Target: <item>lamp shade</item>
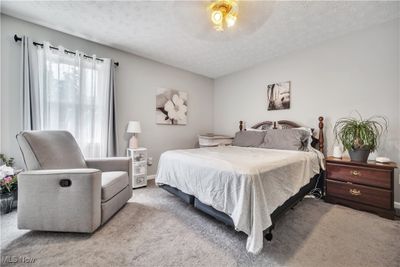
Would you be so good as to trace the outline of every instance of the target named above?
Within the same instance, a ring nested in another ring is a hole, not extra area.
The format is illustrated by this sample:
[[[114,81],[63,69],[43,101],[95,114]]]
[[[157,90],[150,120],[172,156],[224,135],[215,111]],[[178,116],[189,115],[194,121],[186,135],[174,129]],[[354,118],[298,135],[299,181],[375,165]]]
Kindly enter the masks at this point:
[[[141,126],[139,121],[129,121],[127,129],[127,133],[141,133]]]

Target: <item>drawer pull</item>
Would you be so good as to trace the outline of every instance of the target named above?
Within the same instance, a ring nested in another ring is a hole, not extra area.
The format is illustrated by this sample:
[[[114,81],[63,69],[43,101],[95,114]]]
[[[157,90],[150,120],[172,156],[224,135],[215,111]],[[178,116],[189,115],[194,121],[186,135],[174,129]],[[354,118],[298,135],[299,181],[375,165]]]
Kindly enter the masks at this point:
[[[358,171],[354,170],[349,172],[351,173],[351,175],[355,176],[359,176],[362,174]]]
[[[352,195],[357,196],[361,195],[361,191],[356,189],[349,189],[349,193]]]

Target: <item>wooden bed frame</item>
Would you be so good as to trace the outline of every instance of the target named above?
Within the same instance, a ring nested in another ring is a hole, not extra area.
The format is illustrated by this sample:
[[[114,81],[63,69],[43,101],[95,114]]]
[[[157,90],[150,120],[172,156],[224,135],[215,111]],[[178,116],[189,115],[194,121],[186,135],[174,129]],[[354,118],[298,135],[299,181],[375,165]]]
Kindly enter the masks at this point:
[[[287,200],[280,206],[274,210],[271,216],[272,225],[268,228],[264,230],[264,236],[266,240],[271,241],[273,237],[272,232],[276,223],[285,213],[296,205],[308,194],[315,188],[319,188],[323,193],[324,176],[324,172],[322,169],[320,173],[311,178],[309,183],[302,187],[299,192]],[[187,203],[220,221],[227,225],[234,227],[234,224],[231,218],[226,214],[217,210],[212,207],[205,204],[193,196],[185,193],[176,188],[166,185],[161,185],[160,187],[177,196]],[[302,126],[294,122],[286,120],[281,120],[276,122],[269,121],[265,121],[258,123],[251,127],[253,129],[276,129],[281,128],[286,129],[302,127]],[[323,116],[318,117],[319,139],[313,138],[312,146],[323,153],[324,151],[324,136],[323,129],[324,127]],[[243,126],[243,121],[239,121],[239,131],[247,130]]]
[[[287,129],[303,127],[305,126],[303,126],[291,121],[287,120],[282,120],[278,121],[265,121],[258,123],[251,127],[253,129],[265,130],[270,129]],[[318,122],[319,134],[318,132],[319,137],[317,140],[313,135],[312,137],[313,139],[312,146],[317,149],[323,153],[324,153],[324,135],[323,131],[324,125],[323,119],[324,121],[324,119],[321,115],[318,119],[319,123]],[[239,130],[242,131],[247,131],[245,130],[243,125],[243,121],[239,121]],[[314,128],[310,128],[313,130],[314,132]]]

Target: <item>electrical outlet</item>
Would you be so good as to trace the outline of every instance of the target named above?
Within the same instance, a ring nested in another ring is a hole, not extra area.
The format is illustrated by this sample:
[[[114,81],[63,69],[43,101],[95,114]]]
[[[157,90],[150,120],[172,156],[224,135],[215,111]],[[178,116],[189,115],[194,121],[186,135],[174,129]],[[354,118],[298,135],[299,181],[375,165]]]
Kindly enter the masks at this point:
[[[152,157],[148,157],[147,164],[148,166],[152,166],[153,162],[153,158]]]

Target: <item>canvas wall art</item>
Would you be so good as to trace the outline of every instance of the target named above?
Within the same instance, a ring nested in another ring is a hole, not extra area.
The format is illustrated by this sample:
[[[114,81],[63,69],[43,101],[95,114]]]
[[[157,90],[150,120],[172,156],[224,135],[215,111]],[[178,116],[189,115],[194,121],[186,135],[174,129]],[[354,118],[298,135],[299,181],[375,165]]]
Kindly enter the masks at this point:
[[[187,92],[175,90],[174,89],[158,88],[156,98],[156,124],[179,125],[187,125]]]
[[[286,82],[276,83],[268,85],[267,88],[267,100],[268,110],[278,110],[289,109],[290,107],[290,103],[291,99],[290,98],[291,83],[292,82],[288,81]]]

